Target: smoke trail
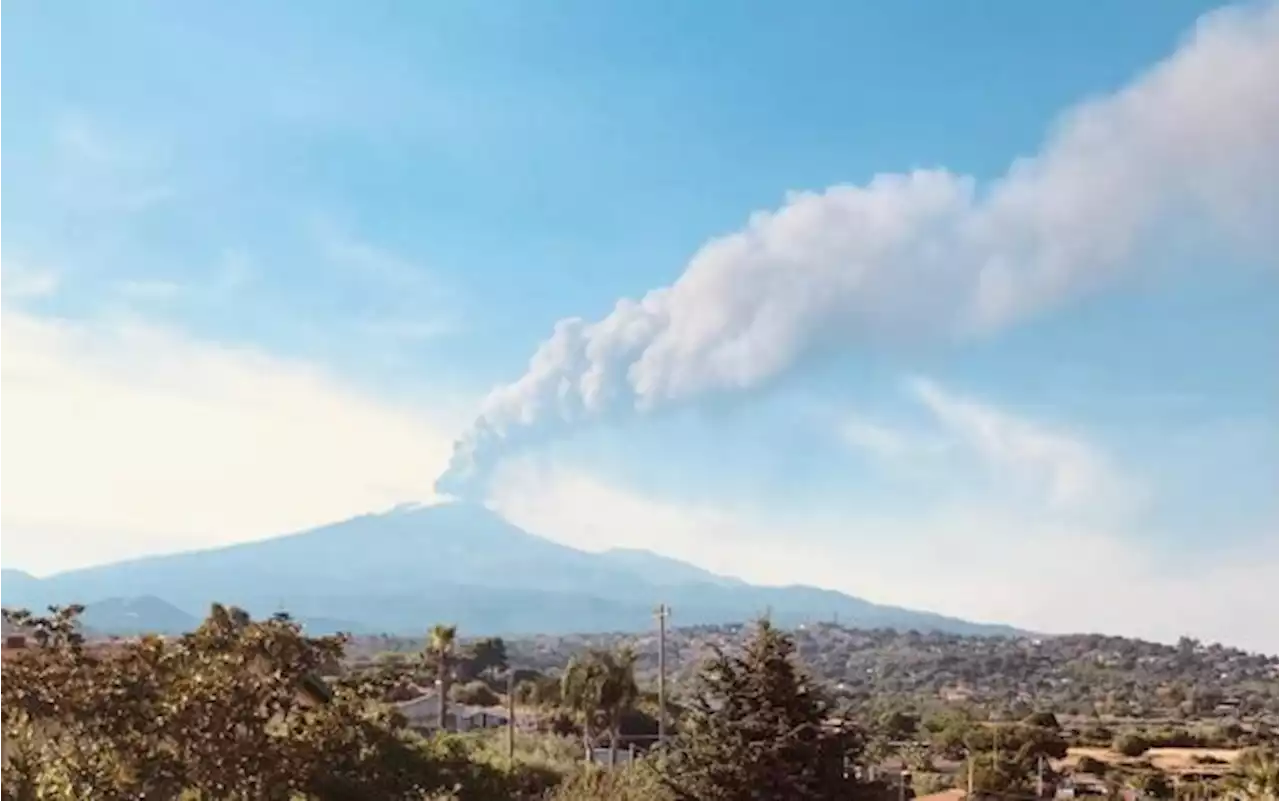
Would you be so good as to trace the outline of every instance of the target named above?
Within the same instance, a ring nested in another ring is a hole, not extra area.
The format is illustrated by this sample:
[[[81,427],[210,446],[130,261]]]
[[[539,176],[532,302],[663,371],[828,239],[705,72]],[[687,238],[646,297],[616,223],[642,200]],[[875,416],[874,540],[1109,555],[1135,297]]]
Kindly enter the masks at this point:
[[[779,377],[819,346],[913,336],[951,338],[989,333],[1100,287],[1141,268],[1140,253],[1173,229],[1202,231],[1217,244],[1245,240],[1275,248],[1277,156],[1277,12],[1274,5],[1221,10],[1203,17],[1176,53],[1113,95],[1081,104],[1063,116],[1037,156],[1016,160],[1004,176],[980,192],[975,180],[940,169],[879,175],[863,186],[844,185],[791,195],[778,211],[754,213],[743,229],[704,244],[672,285],[653,290],[638,301],[623,300],[602,320],[563,319],[534,354],[526,374],[487,397],[472,428],[462,436],[437,489],[459,495],[476,490],[500,456],[526,440],[618,410],[644,411],[694,399],[706,393],[754,388]]]

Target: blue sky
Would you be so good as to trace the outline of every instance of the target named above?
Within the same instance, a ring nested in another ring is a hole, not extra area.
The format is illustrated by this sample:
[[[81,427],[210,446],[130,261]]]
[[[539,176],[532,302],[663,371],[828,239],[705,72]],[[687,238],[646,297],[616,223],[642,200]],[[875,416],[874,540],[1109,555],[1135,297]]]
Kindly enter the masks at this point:
[[[531,530],[583,547],[643,546],[763,582],[812,582],[880,600],[1054,630],[1100,629],[1169,639],[1185,632],[1276,651],[1277,502],[1275,6],[1181,2],[1099,6],[1053,3],[608,4],[569,2],[470,4],[6,4],[3,248],[5,427],[4,563],[43,572],[136,554],[264,536],[413,498],[429,499],[455,439],[486,442],[472,492]],[[1093,570],[1089,599],[1080,600],[1080,572]]]

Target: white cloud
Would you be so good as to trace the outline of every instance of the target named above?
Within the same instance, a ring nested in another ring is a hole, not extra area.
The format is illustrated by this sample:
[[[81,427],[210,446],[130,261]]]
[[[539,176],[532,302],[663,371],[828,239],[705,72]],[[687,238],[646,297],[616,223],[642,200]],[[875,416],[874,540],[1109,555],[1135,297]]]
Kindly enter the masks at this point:
[[[126,141],[107,132],[99,121],[80,113],[73,112],[62,116],[55,125],[52,136],[54,162],[49,183],[59,203],[72,210],[93,215],[130,215],[145,212],[176,197],[175,190],[157,177],[168,172],[163,148],[152,142]]]
[[[382,294],[369,314],[354,320],[353,333],[368,337],[375,346],[420,343],[459,332],[463,327],[459,300],[435,273],[419,262],[389,249],[357,237],[324,219],[317,219],[310,226],[311,237],[321,257],[339,270],[339,280],[360,291],[375,286],[380,291],[391,290],[391,295]]]
[[[4,403],[0,521],[4,527],[3,556],[7,565],[42,571],[160,551],[172,551],[272,535],[332,521],[409,500],[430,500],[429,483],[448,457],[447,427],[421,412],[366,396],[317,369],[248,350],[191,341],[173,332],[130,323],[69,323],[6,310],[0,322]]]
[[[837,426],[837,433],[846,444],[856,449],[868,452],[882,459],[899,459],[919,450],[921,445],[904,432],[853,413],[844,416]]]
[[[176,282],[159,279],[135,279],[122,282],[115,286],[115,291],[125,299],[135,301],[167,301],[175,298],[182,292],[182,287]]]
[[[8,300],[23,300],[44,297],[54,294],[60,286],[60,275],[50,268],[30,266],[9,262],[0,273],[0,296]]]
[[[421,288],[430,283],[430,276],[423,266],[394,252],[353,236],[328,221],[318,220],[311,225],[312,235],[321,254],[329,262],[367,278],[371,278],[404,288]]]
[[[1206,15],[1178,51],[1115,94],[1080,105],[1066,113],[1035,156],[1014,161],[1004,176],[985,188],[969,177],[938,169],[877,175],[864,186],[837,185],[820,192],[793,193],[777,211],[755,213],[743,229],[704,244],[672,285],[651,291],[639,301],[621,300],[610,314],[595,323],[576,318],[561,320],[534,355],[524,376],[490,394],[472,431],[460,443],[443,485],[460,489],[485,474],[512,444],[539,431],[613,411],[688,401],[707,393],[760,386],[789,371],[805,356],[833,343],[875,343],[883,338],[968,336],[1005,326],[1142,269],[1176,236],[1178,244],[1260,244],[1273,253],[1276,200],[1278,89],[1276,5],[1230,9]]]

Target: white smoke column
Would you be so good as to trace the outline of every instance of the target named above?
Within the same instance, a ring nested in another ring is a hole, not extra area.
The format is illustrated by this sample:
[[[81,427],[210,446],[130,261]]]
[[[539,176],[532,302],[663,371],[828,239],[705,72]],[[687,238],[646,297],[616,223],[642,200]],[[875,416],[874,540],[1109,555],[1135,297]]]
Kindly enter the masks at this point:
[[[817,347],[916,336],[955,338],[997,330],[1140,269],[1140,255],[1174,230],[1224,245],[1244,239],[1274,249],[1277,187],[1277,10],[1271,6],[1231,8],[1205,15],[1179,50],[1118,93],[1079,106],[1064,115],[1037,156],[1015,161],[1004,176],[980,193],[973,179],[938,169],[877,176],[864,186],[837,185],[819,193],[794,193],[778,211],[755,213],[742,230],[704,244],[674,284],[651,291],[638,302],[624,299],[602,320],[563,319],[533,356],[525,376],[490,393],[472,429],[462,437],[438,489],[460,495],[477,488],[497,458],[522,440],[607,413],[649,410],[712,392],[755,388],[777,378]]]

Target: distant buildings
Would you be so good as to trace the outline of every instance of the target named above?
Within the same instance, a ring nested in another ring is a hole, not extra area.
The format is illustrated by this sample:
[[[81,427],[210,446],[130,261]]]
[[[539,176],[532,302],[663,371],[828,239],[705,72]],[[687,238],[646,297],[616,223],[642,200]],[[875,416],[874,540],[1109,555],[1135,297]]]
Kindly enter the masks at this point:
[[[496,707],[487,707],[448,703],[446,710],[446,730],[459,732],[505,726],[509,723],[506,710]],[[396,710],[405,717],[407,723],[411,728],[422,731],[434,731],[439,727],[440,695],[432,690],[418,696],[395,704]]]

